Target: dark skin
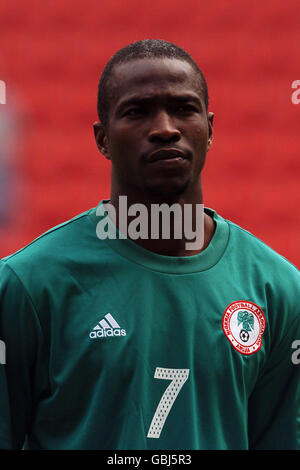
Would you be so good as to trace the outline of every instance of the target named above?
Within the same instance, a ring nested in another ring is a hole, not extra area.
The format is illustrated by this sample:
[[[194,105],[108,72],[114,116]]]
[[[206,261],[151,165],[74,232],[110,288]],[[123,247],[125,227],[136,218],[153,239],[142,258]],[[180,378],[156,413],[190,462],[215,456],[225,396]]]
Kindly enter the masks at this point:
[[[108,123],[105,129],[99,121],[94,124],[94,129],[97,146],[103,155],[112,162],[111,183],[111,202],[116,209],[118,222],[118,206],[119,196],[127,195],[127,204],[144,203],[150,209],[150,204],[192,204],[193,209],[199,204],[203,203],[201,176],[207,153],[212,143],[213,127],[213,113],[206,111],[203,91],[196,72],[189,63],[182,60],[163,58],[158,59],[137,59],[114,67],[111,81],[112,97],[110,104]],[[159,254],[171,256],[189,256],[201,252],[208,246],[215,229],[215,222],[205,213],[204,218],[204,245],[198,250],[186,250],[185,246],[186,238],[166,240],[139,239],[134,241],[144,248]],[[150,155],[163,149],[163,158],[154,162]]]

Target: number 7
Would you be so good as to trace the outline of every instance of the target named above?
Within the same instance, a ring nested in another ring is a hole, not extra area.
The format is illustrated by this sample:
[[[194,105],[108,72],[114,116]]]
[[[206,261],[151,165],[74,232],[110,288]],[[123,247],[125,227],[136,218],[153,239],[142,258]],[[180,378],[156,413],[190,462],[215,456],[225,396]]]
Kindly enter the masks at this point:
[[[163,368],[157,367],[155,371],[154,378],[169,380],[171,380],[171,382],[168,386],[163,394],[155,412],[148,431],[147,438],[159,438],[163,427],[167,417],[181,388],[188,378],[189,374],[189,369],[173,369]]]

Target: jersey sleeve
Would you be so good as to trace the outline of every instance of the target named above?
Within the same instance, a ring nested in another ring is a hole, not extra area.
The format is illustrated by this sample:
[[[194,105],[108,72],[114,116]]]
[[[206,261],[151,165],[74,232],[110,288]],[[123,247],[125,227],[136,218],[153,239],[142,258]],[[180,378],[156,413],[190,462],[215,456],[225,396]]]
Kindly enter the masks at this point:
[[[291,450],[300,449],[300,340],[300,317],[298,313],[294,319],[283,327],[280,337],[273,345],[268,359],[249,400],[248,412],[249,434],[249,449],[276,450]],[[285,313],[281,311],[282,317]],[[298,347],[298,352],[294,347]],[[297,308],[297,302],[294,307]]]
[[[29,294],[16,274],[5,262],[0,261],[0,336],[1,344],[0,385],[0,449],[21,449],[24,444],[25,438],[30,429],[34,416],[35,406],[41,394],[45,393],[47,385],[47,378],[45,373],[46,355],[43,334],[37,313]],[[40,366],[44,363],[44,368]]]

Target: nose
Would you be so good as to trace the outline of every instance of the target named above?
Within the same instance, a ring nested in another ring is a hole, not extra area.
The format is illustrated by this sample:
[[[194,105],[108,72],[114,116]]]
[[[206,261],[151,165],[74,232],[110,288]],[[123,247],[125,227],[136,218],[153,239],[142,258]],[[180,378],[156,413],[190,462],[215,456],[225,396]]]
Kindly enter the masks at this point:
[[[176,142],[180,139],[181,133],[179,129],[175,125],[172,118],[168,113],[164,111],[159,111],[153,119],[151,129],[149,133],[149,140],[153,142],[158,141],[172,141]]]

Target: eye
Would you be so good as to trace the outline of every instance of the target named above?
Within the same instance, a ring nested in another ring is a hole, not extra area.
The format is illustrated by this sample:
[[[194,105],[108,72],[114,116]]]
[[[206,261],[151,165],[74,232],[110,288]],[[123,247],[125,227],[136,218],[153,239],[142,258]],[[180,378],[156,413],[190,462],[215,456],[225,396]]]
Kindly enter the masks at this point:
[[[177,107],[177,111],[181,113],[191,113],[196,112],[198,111],[196,107],[192,105],[186,104],[185,104]]]
[[[139,115],[143,114],[143,109],[139,107],[134,107],[136,108],[131,108],[126,111],[125,110],[124,116],[133,117],[139,116]]]

